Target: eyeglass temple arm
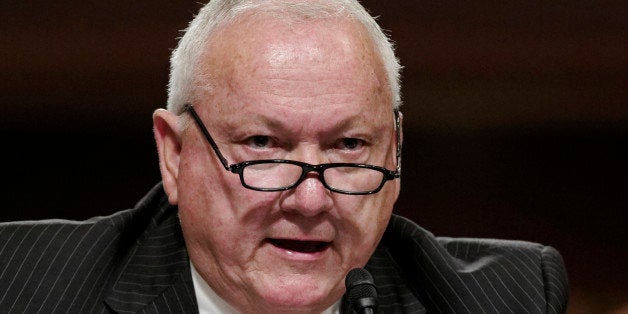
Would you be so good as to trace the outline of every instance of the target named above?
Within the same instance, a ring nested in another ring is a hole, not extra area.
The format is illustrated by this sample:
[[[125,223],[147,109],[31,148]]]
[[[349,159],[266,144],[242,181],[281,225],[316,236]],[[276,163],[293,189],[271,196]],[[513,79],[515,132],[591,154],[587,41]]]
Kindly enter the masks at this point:
[[[196,123],[201,130],[211,146],[225,169],[229,171],[230,169],[227,161],[225,157],[221,153],[217,145],[201,121],[200,117],[198,115],[191,104],[186,104],[184,107],[184,111],[189,111],[193,117]]]
[[[396,132],[397,148],[396,154],[397,162],[396,172],[395,177],[399,178],[401,174],[401,161],[402,153],[401,132],[401,124],[400,113],[398,109],[394,109],[395,127]]]

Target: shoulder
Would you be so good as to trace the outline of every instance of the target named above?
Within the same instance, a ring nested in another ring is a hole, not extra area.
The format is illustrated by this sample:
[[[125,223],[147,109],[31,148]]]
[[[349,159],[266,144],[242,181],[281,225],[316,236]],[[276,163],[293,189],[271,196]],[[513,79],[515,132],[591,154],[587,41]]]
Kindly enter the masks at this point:
[[[173,209],[163,205],[161,186],[157,186],[133,209],[121,211],[109,216],[96,217],[85,221],[51,220],[0,223],[0,283],[0,308],[12,309],[17,312],[33,312],[46,308],[57,308],[62,303],[77,312],[96,306],[101,294],[116,276],[127,257],[150,228],[154,228],[165,212],[172,214]]]
[[[7,261],[6,257],[9,252],[27,247],[29,251],[36,251],[51,246],[55,246],[56,242],[71,244],[83,241],[93,242],[94,238],[105,237],[112,232],[112,226],[110,222],[103,218],[84,221],[73,221],[56,219],[35,221],[24,221],[0,223],[0,243],[4,243],[0,247],[0,255],[3,261]]]
[[[23,244],[52,242],[59,241],[73,243],[78,242],[91,242],[95,239],[116,237],[128,232],[129,229],[140,230],[145,226],[150,224],[159,204],[163,204],[163,193],[160,183],[132,209],[123,210],[108,216],[101,216],[82,221],[56,219],[9,222],[0,222],[0,244],[0,254],[6,255],[7,245],[14,243],[19,243]],[[133,224],[133,228],[127,227]]]
[[[32,270],[35,275],[40,271],[45,273],[58,269],[63,270],[74,267],[83,267],[103,258],[103,254],[112,254],[121,247],[123,228],[119,228],[121,223],[126,220],[132,211],[123,211],[110,216],[97,217],[84,221],[76,221],[55,219],[35,221],[24,221],[0,223],[0,267],[3,275],[0,279],[4,281],[8,276],[19,275],[28,270]]]
[[[561,256],[554,248],[536,243],[521,241],[486,239],[437,237],[406,218],[393,216],[382,241],[388,252],[406,278],[416,286],[426,290],[425,300],[440,309],[461,309],[473,312],[488,309],[498,312],[504,311],[545,312],[564,312],[567,299],[567,282],[565,269]]]
[[[523,264],[541,265],[545,259],[553,259],[560,258],[560,254],[554,248],[537,243],[525,241],[478,238],[437,237],[410,220],[400,216],[393,215],[385,234],[384,239],[390,245],[397,247],[397,243],[402,244],[407,252],[417,253],[430,255],[435,254],[443,255],[446,259],[456,261],[459,266],[464,267],[487,258],[491,259],[508,258],[521,259]]]
[[[11,245],[30,246],[30,250],[36,250],[39,245],[44,243],[48,246],[52,245],[56,242],[60,242],[70,244],[75,244],[78,242],[92,242],[97,239],[103,238],[108,239],[117,235],[123,230],[123,224],[133,216],[134,210],[125,210],[109,216],[96,217],[83,221],[79,221],[56,219],[26,221],[6,222],[0,223],[0,243],[4,243],[0,251],[0,255],[5,256]]]

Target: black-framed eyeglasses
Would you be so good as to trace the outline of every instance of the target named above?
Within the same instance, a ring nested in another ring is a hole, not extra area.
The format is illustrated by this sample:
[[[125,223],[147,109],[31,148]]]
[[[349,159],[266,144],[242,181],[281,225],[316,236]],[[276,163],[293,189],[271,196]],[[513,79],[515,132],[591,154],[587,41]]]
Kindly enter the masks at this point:
[[[186,104],[183,110],[190,113],[222,164],[226,170],[239,175],[241,184],[246,188],[258,191],[283,191],[296,187],[305,179],[308,173],[313,171],[318,173],[318,178],[326,188],[334,192],[352,195],[361,195],[378,193],[386,182],[400,177],[400,163],[401,153],[399,112],[395,109],[395,125],[397,140],[397,169],[392,171],[382,167],[372,165],[355,163],[328,163],[315,165],[293,160],[275,159],[245,161],[240,163],[229,165],[198,115],[191,104]]]

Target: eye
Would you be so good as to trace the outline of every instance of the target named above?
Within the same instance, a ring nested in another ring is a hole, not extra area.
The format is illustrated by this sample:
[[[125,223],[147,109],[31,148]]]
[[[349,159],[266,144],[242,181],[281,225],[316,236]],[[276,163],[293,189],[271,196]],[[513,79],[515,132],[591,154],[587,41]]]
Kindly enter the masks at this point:
[[[343,138],[340,142],[340,148],[342,149],[351,150],[355,150],[359,149],[364,146],[364,141],[354,138]]]
[[[267,148],[270,144],[270,138],[267,136],[260,135],[256,135],[256,136],[249,137],[246,141],[246,143],[250,146],[254,148]]]

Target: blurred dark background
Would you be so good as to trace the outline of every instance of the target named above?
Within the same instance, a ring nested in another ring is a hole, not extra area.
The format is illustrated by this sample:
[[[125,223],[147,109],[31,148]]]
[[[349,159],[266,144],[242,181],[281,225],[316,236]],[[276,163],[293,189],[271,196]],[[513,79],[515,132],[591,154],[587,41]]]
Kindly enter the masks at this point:
[[[397,210],[438,235],[522,239],[550,244],[563,253],[571,281],[570,313],[628,312],[628,241],[625,216],[628,200],[628,6],[625,1],[445,1],[372,0],[363,2],[397,43],[398,54],[405,67],[403,74],[405,138],[403,189]],[[165,105],[169,55],[181,33],[201,5],[194,1],[59,1],[3,0],[0,4],[0,136],[4,169],[0,221],[52,218],[81,219],[129,208],[160,179],[151,129],[151,111]]]

